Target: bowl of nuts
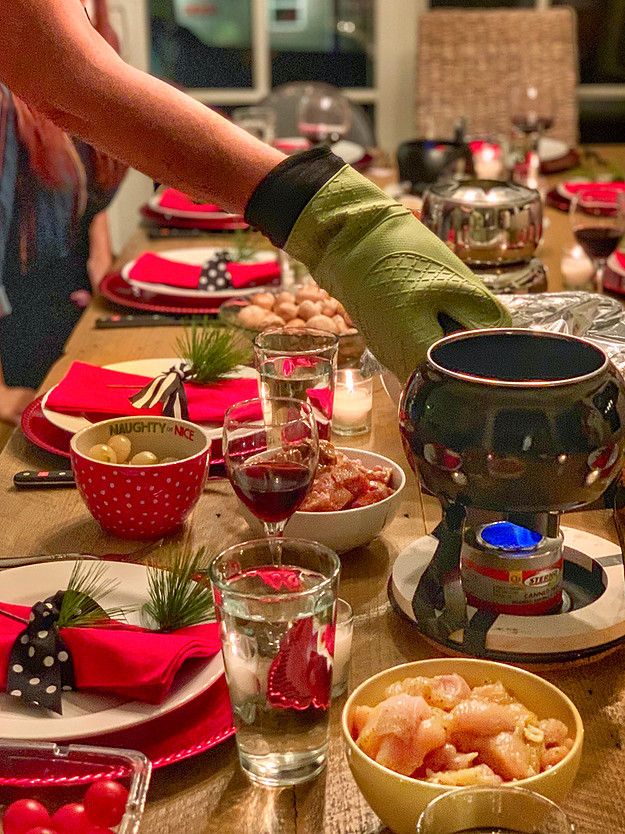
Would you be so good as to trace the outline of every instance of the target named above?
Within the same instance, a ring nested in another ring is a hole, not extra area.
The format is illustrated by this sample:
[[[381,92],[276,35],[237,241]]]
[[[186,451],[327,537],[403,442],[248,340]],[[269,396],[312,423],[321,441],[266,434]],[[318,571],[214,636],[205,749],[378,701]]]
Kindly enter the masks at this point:
[[[270,328],[282,327],[293,328],[311,328],[336,334],[339,338],[338,367],[352,367],[358,365],[365,348],[364,339],[354,325],[344,307],[326,291],[318,287],[313,281],[290,289],[259,292],[247,297],[230,299],[221,306],[219,316],[224,323],[241,331],[252,340],[258,333]]]

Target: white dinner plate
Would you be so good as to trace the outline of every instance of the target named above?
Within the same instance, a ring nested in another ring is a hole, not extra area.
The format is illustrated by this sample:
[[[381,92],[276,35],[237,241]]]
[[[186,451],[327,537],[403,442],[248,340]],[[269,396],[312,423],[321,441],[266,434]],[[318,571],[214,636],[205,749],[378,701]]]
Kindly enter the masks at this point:
[[[224,211],[212,212],[195,211],[191,210],[172,209],[162,206],[160,202],[163,193],[157,193],[152,196],[148,202],[149,209],[166,217],[175,217],[183,219],[204,220],[212,220],[231,219],[239,216]]]
[[[366,151],[364,147],[354,142],[347,140],[341,140],[332,145],[332,152],[348,164],[354,164],[360,161],[366,155]]]
[[[136,263],[136,259],[125,264],[120,273],[122,278],[133,287],[144,292],[175,297],[183,297],[204,299],[209,298],[229,298],[234,295],[241,296],[249,295],[262,291],[262,287],[256,287],[237,289],[212,290],[212,291],[174,287],[165,284],[144,282],[136,280],[130,277],[130,272]],[[162,256],[172,261],[195,265],[201,265],[214,256],[216,252],[224,250],[214,247],[198,247],[163,251]],[[279,257],[274,250],[257,250],[251,257],[252,262],[276,261]],[[227,250],[232,254],[234,250]]]
[[[180,365],[181,358],[166,358],[133,360],[107,365],[106,369],[154,378],[174,365]],[[93,424],[80,414],[66,414],[52,410],[47,407],[47,399],[56,386],[54,386],[43,396],[41,404],[42,411],[47,420],[54,425],[73,434]],[[239,366],[226,376],[233,378],[250,378],[258,376],[256,371],[250,367]],[[210,439],[221,437],[222,427],[214,424],[198,424]],[[115,415],[110,415],[111,419]]]
[[[539,157],[542,162],[548,162],[560,159],[568,154],[570,150],[569,146],[566,142],[549,137],[541,137],[539,141]]]
[[[77,692],[62,693],[63,715],[61,716],[29,706],[5,693],[0,693],[0,737],[8,739],[47,740],[57,741],[95,736],[128,728],[147,722],[174,710],[194,699],[212,685],[224,673],[221,652],[207,662],[191,661],[182,668],[165,700],[157,705],[125,700],[119,697]],[[30,606],[65,588],[76,562],[66,561],[3,570],[1,574],[1,598],[3,602]],[[107,578],[118,581],[118,586],[107,598],[106,606],[140,607],[148,600],[147,583],[147,569],[142,565],[107,562]],[[128,614],[130,624],[140,625],[139,611]]]

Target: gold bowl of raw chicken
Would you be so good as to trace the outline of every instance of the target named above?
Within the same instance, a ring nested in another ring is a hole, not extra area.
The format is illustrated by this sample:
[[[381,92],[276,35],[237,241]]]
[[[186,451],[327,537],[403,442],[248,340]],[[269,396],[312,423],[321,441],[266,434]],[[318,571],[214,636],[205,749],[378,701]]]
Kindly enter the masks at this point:
[[[355,327],[342,305],[314,283],[310,282],[287,289],[265,290],[245,297],[230,299],[220,307],[219,318],[227,325],[238,329],[252,341],[259,332],[270,328],[283,327],[303,328],[307,327],[332,333],[339,337],[338,367],[352,367],[358,365],[365,348],[364,339]]]
[[[397,834],[414,834],[418,817],[430,801],[442,793],[469,784],[505,784],[526,788],[560,803],[571,788],[580,764],[584,728],[577,708],[564,693],[540,677],[522,669],[485,660],[444,658],[414,662],[390,668],[364,681],[348,698],[342,714],[342,729],[350,771],[367,802],[388,828]],[[384,710],[378,706],[390,696],[407,695],[408,689],[413,697],[421,691],[430,711],[429,715],[421,701],[407,699],[388,701]],[[420,778],[403,774],[374,760],[373,756],[406,771],[428,751],[415,771]],[[444,677],[428,691],[423,682],[399,685],[409,679],[432,678]],[[511,773],[536,773],[510,780]],[[368,755],[355,740],[356,736],[372,755]],[[464,752],[477,745],[482,753]],[[505,722],[516,720],[514,731]],[[440,778],[452,784],[427,780]],[[500,683],[512,699],[505,698]],[[368,708],[379,707],[375,716]],[[504,780],[494,770],[507,774]],[[495,770],[483,763],[488,760]],[[526,711],[513,704],[521,703]]]

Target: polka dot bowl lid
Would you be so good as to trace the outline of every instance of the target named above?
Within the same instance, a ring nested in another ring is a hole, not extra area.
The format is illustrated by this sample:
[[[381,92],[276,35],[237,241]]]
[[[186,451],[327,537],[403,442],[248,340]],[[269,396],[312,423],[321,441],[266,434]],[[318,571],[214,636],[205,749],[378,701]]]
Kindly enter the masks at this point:
[[[77,487],[89,511],[106,531],[121,538],[140,539],[156,539],[168,534],[180,527],[197,502],[203,490],[208,470],[210,442],[198,426],[187,421],[172,418],[139,416],[112,419],[97,423],[75,434],[71,441],[70,453]],[[140,452],[152,452],[158,461],[169,459],[163,463],[136,465],[96,460],[88,454],[94,445],[105,444],[118,435],[128,436],[131,444],[129,459]]]

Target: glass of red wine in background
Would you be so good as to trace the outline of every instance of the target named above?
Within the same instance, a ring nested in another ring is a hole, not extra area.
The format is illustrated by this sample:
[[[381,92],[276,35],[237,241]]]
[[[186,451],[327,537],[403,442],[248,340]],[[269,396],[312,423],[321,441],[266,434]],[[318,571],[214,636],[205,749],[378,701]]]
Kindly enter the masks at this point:
[[[571,200],[569,214],[572,228],[575,238],[595,265],[595,274],[594,279],[597,292],[602,290],[604,272],[607,260],[616,249],[625,231],[625,193],[615,190],[610,190],[607,183],[606,188],[599,197],[596,188],[578,191]]]
[[[319,438],[330,440],[339,339],[335,334],[310,328],[275,328],[264,331],[256,336],[254,344],[256,366],[260,376],[260,398],[291,398],[307,401],[312,407],[317,424]]]
[[[345,136],[351,126],[352,118],[351,107],[348,99],[341,92],[332,93],[325,89],[313,87],[302,96],[299,107],[298,120],[298,132],[314,145],[336,142]]]
[[[226,411],[223,429],[223,446],[226,471],[237,497],[262,522],[268,537],[282,537],[287,521],[302,503],[312,484],[318,463],[319,447],[317,428],[310,403],[288,398],[264,398],[244,401],[232,406]]]
[[[530,83],[513,90],[511,102],[511,118],[513,126],[525,136],[525,160],[528,167],[536,174],[540,166],[539,153],[539,145],[542,134],[553,126],[555,117],[555,101],[552,93],[541,85]]]

